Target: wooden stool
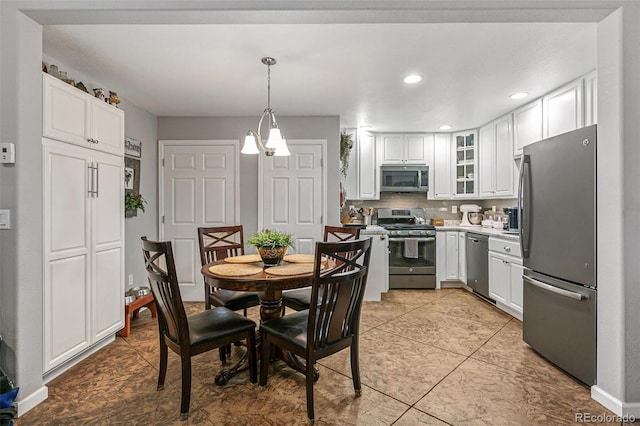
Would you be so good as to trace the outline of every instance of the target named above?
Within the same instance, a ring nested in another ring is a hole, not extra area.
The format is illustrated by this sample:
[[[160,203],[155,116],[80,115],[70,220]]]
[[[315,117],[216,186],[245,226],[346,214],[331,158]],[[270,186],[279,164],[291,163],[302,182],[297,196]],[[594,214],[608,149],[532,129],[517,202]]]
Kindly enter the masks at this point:
[[[144,296],[139,297],[135,300],[129,304],[125,304],[125,323],[124,328],[120,332],[121,337],[128,337],[130,333],[130,329],[131,315],[133,314],[134,318],[137,318],[139,309],[142,307],[147,307],[151,312],[154,319],[157,315],[156,307],[154,301],[152,293]]]

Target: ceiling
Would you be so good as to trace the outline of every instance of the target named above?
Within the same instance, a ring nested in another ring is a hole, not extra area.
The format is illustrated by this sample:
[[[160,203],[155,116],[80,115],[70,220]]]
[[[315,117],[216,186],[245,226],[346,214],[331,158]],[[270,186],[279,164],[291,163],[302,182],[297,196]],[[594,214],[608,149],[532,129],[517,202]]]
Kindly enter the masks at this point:
[[[278,117],[288,115],[339,115],[341,127],[371,126],[372,131],[431,132],[448,123],[455,130],[477,127],[563,84],[596,68],[596,23],[455,23],[333,24],[100,25],[44,25],[43,48],[46,55],[73,69],[90,76],[128,101],[158,116],[259,116],[267,104],[266,67],[259,60],[264,56],[273,56],[278,62],[271,70],[271,105]],[[424,81],[411,86],[402,82],[408,72],[424,75]],[[521,90],[530,93],[527,99],[515,101],[508,96]]]

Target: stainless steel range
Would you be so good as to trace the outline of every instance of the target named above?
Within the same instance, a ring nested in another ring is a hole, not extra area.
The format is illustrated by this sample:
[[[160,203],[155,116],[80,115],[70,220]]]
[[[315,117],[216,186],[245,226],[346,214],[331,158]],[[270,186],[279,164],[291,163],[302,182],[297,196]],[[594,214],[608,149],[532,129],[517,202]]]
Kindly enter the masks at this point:
[[[378,209],[378,225],[383,227],[389,231],[389,289],[426,288],[436,288],[436,235],[435,226],[427,225],[424,210],[420,208],[412,208],[410,209]]]

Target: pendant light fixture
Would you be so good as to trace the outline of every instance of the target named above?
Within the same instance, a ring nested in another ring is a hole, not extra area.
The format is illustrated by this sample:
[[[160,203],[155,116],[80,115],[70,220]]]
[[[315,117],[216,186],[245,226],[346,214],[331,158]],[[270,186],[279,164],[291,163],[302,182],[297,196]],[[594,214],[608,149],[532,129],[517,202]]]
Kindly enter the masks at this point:
[[[270,106],[270,67],[277,63],[276,59],[269,57],[263,57],[260,61],[268,67],[267,78],[267,107],[263,112],[258,124],[257,131],[249,130],[246,135],[244,145],[241,151],[244,154],[260,154],[258,146],[264,151],[267,156],[289,156],[290,154],[285,140],[282,136],[278,127],[274,113]],[[263,144],[261,136],[261,128],[266,116],[269,126],[269,135],[266,144]]]

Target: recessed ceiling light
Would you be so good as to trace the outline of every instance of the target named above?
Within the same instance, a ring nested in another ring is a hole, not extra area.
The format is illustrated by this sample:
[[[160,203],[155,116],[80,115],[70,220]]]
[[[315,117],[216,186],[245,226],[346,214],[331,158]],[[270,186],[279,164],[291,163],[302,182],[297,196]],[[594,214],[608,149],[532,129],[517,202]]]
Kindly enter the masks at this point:
[[[404,78],[404,82],[408,84],[414,84],[419,82],[424,78],[420,75],[416,74],[410,74]]]
[[[528,93],[526,92],[519,92],[511,95],[510,98],[515,100],[520,99],[526,98],[528,95]]]
[[[450,130],[452,128],[451,125],[443,125],[438,129],[443,130]]]

